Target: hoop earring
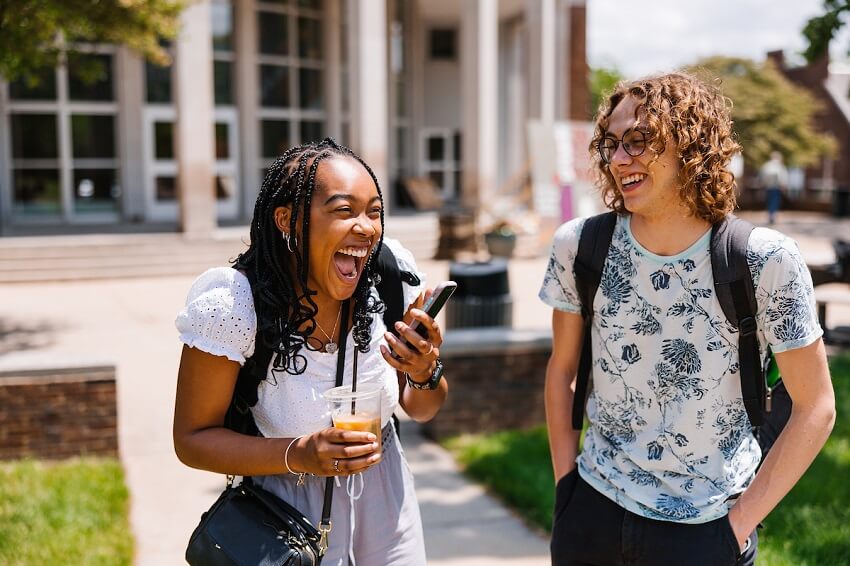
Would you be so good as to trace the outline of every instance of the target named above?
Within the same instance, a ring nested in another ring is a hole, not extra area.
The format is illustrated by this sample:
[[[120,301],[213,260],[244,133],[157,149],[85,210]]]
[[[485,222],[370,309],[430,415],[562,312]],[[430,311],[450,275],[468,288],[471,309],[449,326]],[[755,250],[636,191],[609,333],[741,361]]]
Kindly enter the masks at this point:
[[[297,241],[295,237],[290,237],[290,234],[282,230],[282,236],[287,248],[292,254],[296,250],[292,248],[297,246]]]

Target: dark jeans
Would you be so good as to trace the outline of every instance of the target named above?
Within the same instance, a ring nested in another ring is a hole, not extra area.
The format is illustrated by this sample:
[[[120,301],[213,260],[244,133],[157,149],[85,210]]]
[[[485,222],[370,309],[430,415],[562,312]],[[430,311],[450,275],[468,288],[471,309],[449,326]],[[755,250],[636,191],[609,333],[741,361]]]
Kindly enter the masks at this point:
[[[766,201],[768,214],[770,223],[774,223],[776,214],[780,208],[782,197],[782,192],[780,188],[776,187],[769,187],[766,192]]]
[[[751,533],[745,553],[741,554],[727,516],[702,524],[685,524],[649,519],[627,511],[586,483],[575,470],[559,481],[556,490],[556,501],[551,546],[552,562],[554,566],[607,565],[658,566],[685,565],[691,566],[754,565],[757,551],[757,533]]]

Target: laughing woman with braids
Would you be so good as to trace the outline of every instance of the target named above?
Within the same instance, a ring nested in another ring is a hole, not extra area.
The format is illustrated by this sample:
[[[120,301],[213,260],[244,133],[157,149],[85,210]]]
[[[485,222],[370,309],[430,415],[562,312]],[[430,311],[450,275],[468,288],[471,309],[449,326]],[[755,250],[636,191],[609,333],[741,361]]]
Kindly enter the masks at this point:
[[[386,330],[381,314],[383,306],[374,286],[373,260],[382,245],[390,246],[403,270],[416,271],[412,255],[395,241],[383,238],[383,200],[376,178],[367,165],[349,150],[328,139],[289,150],[273,164],[264,180],[255,207],[249,248],[237,258],[235,269],[223,267],[208,270],[195,281],[176,323],[184,346],[179,371],[174,426],[175,449],[180,460],[189,466],[224,474],[248,476],[304,513],[316,525],[320,520],[326,476],[343,476],[335,482],[330,546],[322,565],[395,566],[425,565],[425,557],[421,521],[412,476],[392,429],[391,416],[398,404],[417,422],[432,419],[446,398],[447,386],[444,379],[433,391],[411,388],[407,381],[426,382],[437,367],[442,335],[434,320],[420,310],[424,298],[416,287],[404,286],[407,312],[399,330],[413,346],[407,346]],[[323,393],[334,386],[340,329],[351,329],[346,343],[344,383],[350,383],[355,349],[359,352],[358,383],[380,383],[383,389],[382,425],[383,449],[379,451],[375,434],[333,428]],[[272,361],[258,387],[251,413],[262,436],[241,435],[223,426],[240,368],[254,352],[256,340],[273,350]],[[415,319],[428,329],[427,341],[407,326]],[[352,316],[342,320],[343,305],[351,298]],[[402,357],[398,361],[390,355],[393,350]]]

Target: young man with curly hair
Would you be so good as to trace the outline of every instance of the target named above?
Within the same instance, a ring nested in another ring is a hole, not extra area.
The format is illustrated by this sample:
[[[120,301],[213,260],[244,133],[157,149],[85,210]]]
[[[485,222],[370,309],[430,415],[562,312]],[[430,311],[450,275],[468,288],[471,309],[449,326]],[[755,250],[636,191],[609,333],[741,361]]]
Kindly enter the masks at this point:
[[[762,355],[770,347],[793,403],[791,418],[764,460],[742,401],[737,329],[728,322],[715,294],[709,244],[712,226],[735,208],[735,179],[729,168],[730,158],[741,149],[733,137],[729,103],[715,87],[687,74],[673,73],[620,84],[599,110],[591,149],[604,202],[619,215],[592,306],[590,392],[585,411],[589,426],[580,452],[578,431],[572,428],[573,397],[584,333],[581,301],[573,268],[584,219],[570,220],[557,231],[540,298],[553,308],[553,350],[546,373],[545,400],[553,464],[557,482],[552,544],[553,564],[707,564],[754,564],[757,545],[756,527],[803,475],[828,437],[835,418],[834,398],[808,270],[793,240],[766,228],[754,228],[747,243],[747,259],[755,288],[757,335]]]

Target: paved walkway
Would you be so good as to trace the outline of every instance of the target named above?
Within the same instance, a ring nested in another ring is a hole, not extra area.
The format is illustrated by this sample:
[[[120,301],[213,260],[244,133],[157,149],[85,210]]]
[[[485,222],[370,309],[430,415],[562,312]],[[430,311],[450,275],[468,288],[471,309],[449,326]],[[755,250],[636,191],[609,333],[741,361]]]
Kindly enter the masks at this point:
[[[0,285],[0,360],[31,358],[40,362],[109,361],[117,365],[120,448],[132,499],[131,521],[136,541],[137,565],[180,565],[185,544],[200,515],[224,486],[221,476],[186,468],[174,457],[170,432],[173,409],[175,381],[180,352],[173,324],[174,315],[181,308],[192,277],[177,277],[20,285]],[[444,566],[477,566],[507,564],[549,565],[546,539],[531,531],[479,487],[463,479],[451,457],[436,444],[423,440],[412,422],[403,427],[405,449],[415,475],[424,518],[429,564]],[[778,228],[796,236],[807,259],[814,264],[833,261],[829,237],[850,237],[850,221],[837,221],[818,215],[780,213]],[[518,328],[538,328],[547,326],[551,311],[535,298],[546,264],[546,257],[511,261],[511,286],[515,301],[514,322]],[[421,264],[432,283],[447,277],[448,263],[427,261]],[[850,306],[830,309],[829,326],[850,322]],[[763,215],[743,215],[755,221],[763,221]]]

